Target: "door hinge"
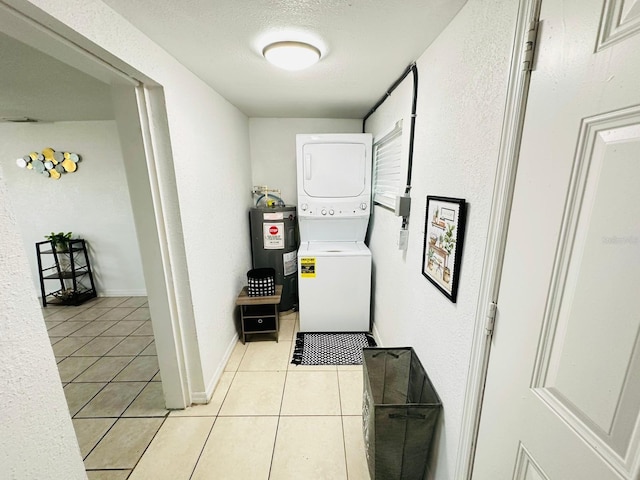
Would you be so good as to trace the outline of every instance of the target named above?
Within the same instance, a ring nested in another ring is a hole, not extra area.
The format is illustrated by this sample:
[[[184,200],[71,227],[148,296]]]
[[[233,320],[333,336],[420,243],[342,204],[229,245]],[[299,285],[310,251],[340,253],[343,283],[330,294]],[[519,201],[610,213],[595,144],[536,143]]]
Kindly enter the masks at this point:
[[[488,307],[485,325],[485,332],[487,336],[491,336],[493,334],[495,321],[496,317],[497,307],[497,303],[491,302]]]
[[[532,20],[529,25],[529,28],[527,32],[523,49],[523,71],[532,71],[533,67],[534,57],[537,44],[537,38],[539,23],[541,23],[537,20]]]

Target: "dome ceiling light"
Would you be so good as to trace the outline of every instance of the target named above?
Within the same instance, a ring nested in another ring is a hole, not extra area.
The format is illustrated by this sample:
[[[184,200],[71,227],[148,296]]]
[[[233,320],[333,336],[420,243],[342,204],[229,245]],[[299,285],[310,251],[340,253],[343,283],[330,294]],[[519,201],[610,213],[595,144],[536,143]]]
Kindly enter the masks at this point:
[[[268,45],[262,50],[263,55],[268,62],[280,68],[291,71],[302,70],[311,66],[317,62],[321,58],[321,53],[319,49],[311,44],[295,41],[279,41]]]

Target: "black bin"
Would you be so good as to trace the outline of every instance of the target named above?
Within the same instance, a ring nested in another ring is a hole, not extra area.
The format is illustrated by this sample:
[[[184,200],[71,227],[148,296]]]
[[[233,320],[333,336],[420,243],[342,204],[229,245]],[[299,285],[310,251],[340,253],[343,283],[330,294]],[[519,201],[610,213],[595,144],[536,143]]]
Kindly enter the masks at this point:
[[[363,429],[366,453],[371,480],[422,480],[426,471],[429,452],[437,422],[442,406],[441,402],[419,359],[411,346],[401,348],[363,348],[364,389],[363,394]]]

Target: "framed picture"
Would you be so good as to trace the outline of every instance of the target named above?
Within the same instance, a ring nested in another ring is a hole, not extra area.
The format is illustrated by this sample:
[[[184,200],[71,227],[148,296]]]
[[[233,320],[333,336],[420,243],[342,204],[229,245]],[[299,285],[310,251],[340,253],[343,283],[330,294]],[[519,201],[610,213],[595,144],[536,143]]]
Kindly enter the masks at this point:
[[[466,203],[464,199],[433,196],[427,196],[422,274],[437,288],[454,303],[456,302],[466,219]]]

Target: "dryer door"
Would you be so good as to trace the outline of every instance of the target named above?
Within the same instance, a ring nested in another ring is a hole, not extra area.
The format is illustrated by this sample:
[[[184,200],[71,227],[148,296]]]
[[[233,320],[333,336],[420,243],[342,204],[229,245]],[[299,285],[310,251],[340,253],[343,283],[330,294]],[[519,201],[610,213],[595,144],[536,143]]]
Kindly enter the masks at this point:
[[[346,197],[356,197],[364,192],[366,183],[366,149],[364,144],[358,143],[310,143],[303,145],[301,170],[304,192],[311,197],[337,198]]]

